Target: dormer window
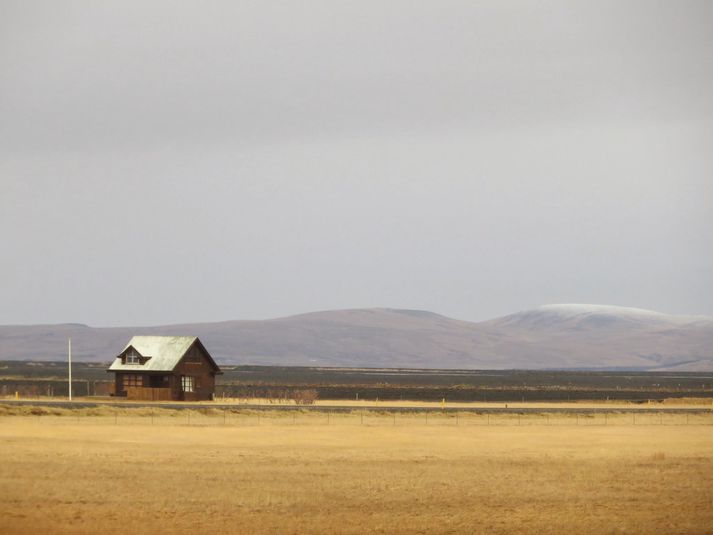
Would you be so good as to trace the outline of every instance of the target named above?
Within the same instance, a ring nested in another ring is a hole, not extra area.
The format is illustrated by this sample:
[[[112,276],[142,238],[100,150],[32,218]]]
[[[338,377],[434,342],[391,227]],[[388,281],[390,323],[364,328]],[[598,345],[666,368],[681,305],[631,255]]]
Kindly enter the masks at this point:
[[[140,357],[138,353],[132,350],[127,353],[125,357],[125,364],[141,364],[141,362]]]

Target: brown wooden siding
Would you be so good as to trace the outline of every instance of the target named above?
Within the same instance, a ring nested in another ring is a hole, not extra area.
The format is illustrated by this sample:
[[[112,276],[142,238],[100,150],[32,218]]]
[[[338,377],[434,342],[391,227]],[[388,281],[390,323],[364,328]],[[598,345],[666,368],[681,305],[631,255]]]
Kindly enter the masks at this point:
[[[118,372],[115,373],[114,391],[116,396],[125,396],[126,394],[123,388],[123,374]]]
[[[168,401],[172,400],[171,391],[169,388],[134,387],[133,387],[127,387],[126,391],[127,395],[127,399],[135,400],[154,401]]]
[[[201,400],[208,400],[212,399],[215,387],[215,373],[209,362],[208,357],[198,344],[194,344],[175,368],[174,372],[175,388],[180,395],[180,399],[188,401]],[[193,377],[194,381],[194,392],[183,392],[181,386],[181,376],[186,376]]]

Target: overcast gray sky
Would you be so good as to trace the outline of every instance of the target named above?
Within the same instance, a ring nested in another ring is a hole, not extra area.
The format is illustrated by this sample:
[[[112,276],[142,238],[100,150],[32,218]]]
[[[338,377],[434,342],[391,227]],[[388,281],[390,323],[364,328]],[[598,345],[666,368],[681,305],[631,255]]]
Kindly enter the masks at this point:
[[[543,304],[567,302],[617,304],[677,313],[713,314],[713,2],[671,1],[353,1],[99,2],[0,0],[0,323],[80,322],[100,326],[265,318],[323,309],[379,306],[426,309],[463,319],[482,320]]]

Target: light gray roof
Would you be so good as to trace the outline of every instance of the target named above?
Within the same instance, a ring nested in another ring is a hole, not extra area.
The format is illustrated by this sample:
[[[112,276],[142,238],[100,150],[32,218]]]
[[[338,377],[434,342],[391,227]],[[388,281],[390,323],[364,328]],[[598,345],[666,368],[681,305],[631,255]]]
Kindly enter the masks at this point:
[[[122,364],[121,359],[118,355],[110,367],[108,371],[172,371],[193,343],[198,339],[194,336],[134,336],[120,354],[132,347],[144,357],[151,357],[143,364]]]

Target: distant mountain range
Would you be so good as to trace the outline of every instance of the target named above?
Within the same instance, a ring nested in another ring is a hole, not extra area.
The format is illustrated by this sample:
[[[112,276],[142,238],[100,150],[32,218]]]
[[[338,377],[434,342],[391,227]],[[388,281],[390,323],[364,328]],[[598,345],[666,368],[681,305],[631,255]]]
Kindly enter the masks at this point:
[[[389,309],[360,309],[317,312],[276,319],[255,321],[233,321],[147,327],[95,328],[79,324],[0,326],[0,360],[65,360],[67,338],[72,337],[73,355],[79,360],[109,363],[134,334],[197,335],[219,363],[230,364],[372,367],[486,369],[616,369],[713,371],[713,317],[669,315],[646,310],[613,306],[564,304],[549,305],[484,322],[467,322],[424,311]]]

